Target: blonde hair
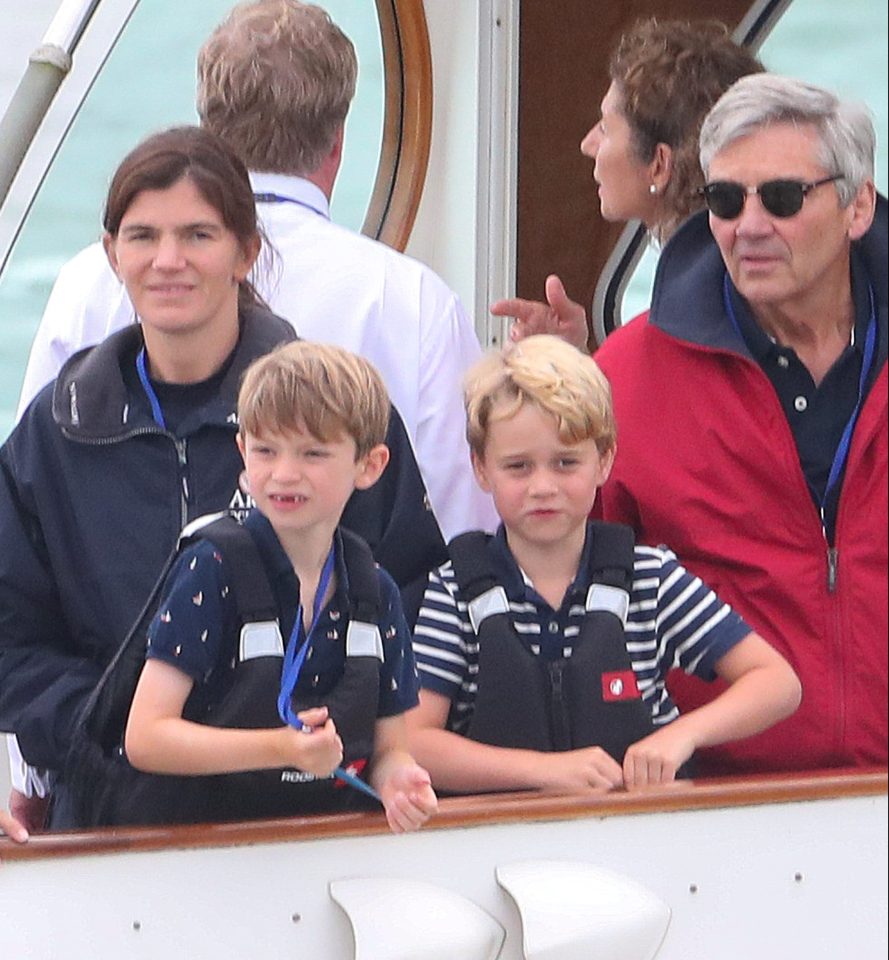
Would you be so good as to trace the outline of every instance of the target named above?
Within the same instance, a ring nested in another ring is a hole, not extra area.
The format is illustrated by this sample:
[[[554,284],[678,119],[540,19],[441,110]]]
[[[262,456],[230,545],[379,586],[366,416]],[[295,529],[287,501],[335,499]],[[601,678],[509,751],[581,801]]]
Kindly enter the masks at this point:
[[[595,362],[564,341],[554,336],[536,335],[527,338],[499,352],[488,354],[469,370],[465,380],[464,395],[467,419],[467,437],[471,450],[479,457],[483,456],[490,426],[494,422],[511,418],[528,402],[555,418],[560,439],[567,444],[593,439],[601,456],[612,450],[616,443],[616,430],[609,383]]]
[[[257,436],[265,431],[277,433],[304,429],[324,443],[339,438],[345,433],[355,440],[357,458],[366,455],[372,448],[385,441],[391,404],[380,374],[367,360],[339,347],[307,341],[296,341],[279,347],[253,362],[244,374],[238,398],[239,429],[242,436],[248,433]]]
[[[236,6],[224,22],[216,28],[199,52],[197,106],[202,125],[225,139],[251,170],[296,175],[313,173],[329,153],[346,118],[357,84],[357,59],[353,45],[321,7],[292,0],[261,0]]]

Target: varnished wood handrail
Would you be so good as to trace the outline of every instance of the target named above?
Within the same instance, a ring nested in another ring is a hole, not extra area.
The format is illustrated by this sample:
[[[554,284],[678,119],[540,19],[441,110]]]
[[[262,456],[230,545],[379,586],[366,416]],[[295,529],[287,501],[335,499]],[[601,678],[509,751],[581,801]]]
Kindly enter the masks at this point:
[[[376,0],[382,38],[385,86],[385,108],[381,152],[376,179],[362,231],[401,251],[405,249],[416,217],[425,180],[431,143],[433,86],[430,43],[422,0]]]
[[[630,793],[620,792],[601,795],[547,796],[514,793],[444,798],[438,814],[423,830],[442,830],[494,824],[667,813],[688,810],[713,809],[887,794],[889,774],[885,768],[862,770],[838,770],[679,782],[659,788]],[[220,847],[251,844],[287,842],[386,833],[388,829],[382,813],[360,813],[238,823],[168,827],[112,829],[33,836],[27,844],[19,845],[0,837],[0,860],[26,860],[151,850]]]

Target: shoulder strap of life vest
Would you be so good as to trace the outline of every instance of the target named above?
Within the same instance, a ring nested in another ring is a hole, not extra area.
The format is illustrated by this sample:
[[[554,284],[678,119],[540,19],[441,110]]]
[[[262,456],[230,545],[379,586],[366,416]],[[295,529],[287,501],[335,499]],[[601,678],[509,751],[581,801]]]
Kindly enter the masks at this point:
[[[490,536],[482,531],[469,531],[458,536],[450,541],[448,548],[455,576],[462,596],[466,599],[469,617],[476,635],[488,617],[502,617],[506,628],[512,629],[508,615],[509,606],[504,587],[498,582],[488,547]]]
[[[629,526],[592,520],[590,524],[592,537],[592,550],[590,559],[591,577],[585,600],[585,606],[588,614],[595,611],[608,611],[614,613],[625,626],[634,576],[635,544],[635,533]]]
[[[380,616],[380,595],[377,565],[367,543],[364,539],[341,526],[340,531],[343,544],[345,565],[348,572],[349,586],[350,621],[378,624]]]
[[[226,513],[210,521],[186,537],[180,537],[179,549],[199,539],[207,539],[218,548],[224,559],[235,600],[239,624],[273,620],[277,619],[277,607],[265,569],[255,542],[248,530],[231,515]]]
[[[589,521],[592,531],[592,542],[591,565],[593,582],[612,586],[629,591],[633,581],[635,552],[635,537],[632,528],[626,525],[599,521]]]

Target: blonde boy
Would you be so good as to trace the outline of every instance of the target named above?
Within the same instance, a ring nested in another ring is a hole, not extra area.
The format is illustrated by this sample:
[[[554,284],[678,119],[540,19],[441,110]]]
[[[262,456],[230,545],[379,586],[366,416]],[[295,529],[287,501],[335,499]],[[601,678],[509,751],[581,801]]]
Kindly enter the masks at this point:
[[[750,736],[788,716],[800,702],[800,687],[791,666],[665,548],[634,546],[628,528],[587,521],[598,489],[607,478],[617,449],[609,385],[593,361],[559,339],[534,335],[501,354],[488,355],[468,373],[466,384],[467,431],[477,483],[492,494],[503,524],[493,538],[452,541],[452,561],[431,574],[413,638],[422,686],[419,706],[408,715],[411,751],[431,774],[435,788],[461,792],[531,789],[565,792],[639,786],[671,780],[699,747]],[[710,680],[718,676],[728,682],[729,688],[708,706],[680,717],[665,688],[666,671],[675,666]]]
[[[384,444],[390,403],[379,375],[368,362],[340,348],[301,341],[283,346],[253,363],[245,375],[239,397],[239,445],[245,464],[244,482],[256,504],[244,524],[257,547],[276,600],[281,634],[289,639],[283,662],[268,655],[249,660],[234,609],[234,590],[224,554],[206,539],[185,550],[170,573],[158,612],[150,626],[147,659],[132,705],[126,735],[126,751],[131,764],[145,771],[170,774],[227,774],[259,770],[281,771],[281,780],[293,784],[293,812],[300,812],[300,790],[312,792],[312,810],[328,802],[333,809],[346,791],[333,785],[332,772],[350,752],[343,727],[371,745],[369,782],[379,792],[393,831],[416,829],[437,807],[428,776],[406,752],[403,713],[417,702],[415,670],[397,588],[385,570],[374,570],[379,588],[379,629],[369,657],[365,638],[363,657],[351,656],[349,580],[361,548],[337,525],[352,491],[371,487],[386,467],[389,452]],[[215,726],[200,721],[233,702],[246,703],[234,720]],[[361,760],[351,764],[360,773]]]

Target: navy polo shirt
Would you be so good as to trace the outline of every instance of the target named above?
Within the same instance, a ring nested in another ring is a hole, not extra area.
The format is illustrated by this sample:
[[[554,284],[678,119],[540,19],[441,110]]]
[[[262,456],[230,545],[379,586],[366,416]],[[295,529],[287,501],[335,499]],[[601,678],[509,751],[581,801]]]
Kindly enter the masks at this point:
[[[209,540],[200,540],[182,552],[168,576],[156,614],[148,630],[147,658],[159,659],[176,667],[196,682],[185,713],[196,717],[224,695],[237,662],[240,628],[234,596],[223,557]],[[399,591],[389,575],[380,568],[380,628],[385,662],[381,665],[378,715],[383,717],[401,714],[418,702],[418,681],[408,628],[403,616]],[[335,686],[345,669],[345,638],[348,621],[348,575],[343,558],[342,539],[337,531],[334,539],[336,581],[334,595],[319,615],[309,638],[309,648],[297,683],[296,692],[312,690],[323,696]],[[295,572],[270,523],[258,510],[252,510],[244,523],[256,542],[276,601],[281,632],[285,645],[295,624],[299,601],[299,586]],[[278,689],[269,693],[277,699]]]
[[[522,607],[513,610],[513,619],[523,640],[528,642],[533,652],[546,660],[555,660],[567,655],[579,630],[578,611],[571,616],[571,606],[584,606],[588,587],[592,577],[591,560],[592,544],[591,527],[588,525],[577,573],[565,594],[560,608],[556,610],[541,596],[522,572],[508,545],[505,529],[501,522],[495,534],[487,543],[495,577],[504,588],[509,601]],[[533,634],[533,642],[521,629],[529,623],[537,623],[541,632]],[[566,631],[571,640],[566,643]]]
[[[866,337],[872,312],[870,287],[866,271],[854,249],[851,258],[851,278],[855,317],[852,340],[825,376],[820,385],[816,385],[811,375],[793,349],[779,345],[757,324],[746,302],[730,284],[730,294],[737,323],[747,347],[774,387],[795,440],[801,466],[815,504],[820,511],[833,461],[843,433],[857,403]],[[842,473],[824,505],[824,523],[828,541],[833,542],[839,494],[843,478]],[[864,386],[864,397],[875,379],[877,364],[873,364]]]

